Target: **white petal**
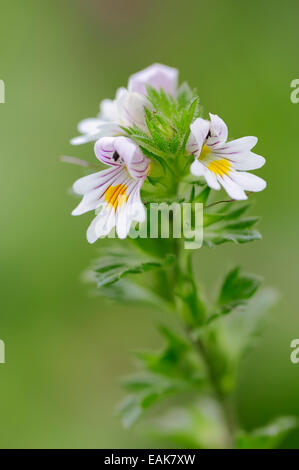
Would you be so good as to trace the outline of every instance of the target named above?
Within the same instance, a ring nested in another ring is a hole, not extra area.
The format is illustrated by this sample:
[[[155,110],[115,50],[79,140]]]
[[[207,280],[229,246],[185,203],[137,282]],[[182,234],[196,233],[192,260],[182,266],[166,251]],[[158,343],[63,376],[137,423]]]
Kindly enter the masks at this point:
[[[205,141],[210,128],[210,122],[201,118],[197,118],[190,126],[191,133],[193,137],[189,138],[189,140],[187,144],[187,150],[191,153],[196,156],[196,157],[200,155],[201,149]],[[194,146],[194,142],[193,138],[195,139],[197,145],[196,149]],[[193,145],[193,149],[192,151],[192,147]]]
[[[94,140],[95,139],[87,134],[85,135],[75,137],[70,140],[71,145],[81,145],[89,142]]]
[[[212,172],[204,165],[196,159],[195,159],[190,168],[191,173],[196,176],[203,176],[205,179],[207,183],[212,189],[219,190],[220,186],[217,180],[216,175]]]
[[[103,163],[107,165],[114,166],[119,166],[122,164],[119,158],[117,161],[114,157],[115,148],[115,144],[117,137],[102,137],[101,139],[97,140],[94,146],[94,149],[96,157]]]
[[[118,112],[120,124],[124,126],[132,126],[135,124],[142,129],[146,131],[147,129],[145,121],[145,114],[144,107],[151,108],[151,106],[147,99],[142,95],[138,93],[133,92],[129,92],[125,89],[116,100],[116,104]]]
[[[228,129],[224,121],[217,115],[216,115],[209,113],[211,122],[210,129],[211,135],[212,137],[216,137],[218,138],[220,142],[226,142],[226,141],[228,137]]]
[[[126,137],[119,137],[115,140],[114,147],[115,149],[121,157],[127,168],[130,174],[135,180],[147,178],[149,163],[149,159],[144,156],[137,145],[130,139]]]
[[[232,199],[239,200],[243,200],[247,199],[247,196],[243,189],[236,183],[226,175],[221,176],[223,177],[217,176],[218,180],[221,184],[227,193]]]
[[[115,100],[108,99],[104,99],[100,104],[100,112],[99,117],[104,121],[117,121],[118,119],[118,115]]]
[[[235,155],[233,155],[229,156],[229,160],[233,163],[233,167],[237,170],[254,170],[262,167],[265,163],[265,158],[252,152],[247,152],[249,153],[242,153]]]
[[[195,159],[193,163],[191,165],[190,170],[193,175],[198,176],[204,176],[205,172],[205,168],[203,164],[198,161],[198,159]]]
[[[107,122],[101,121],[101,124],[99,124],[98,128],[92,132],[85,134],[82,135],[71,139],[70,143],[73,145],[79,145],[90,142],[95,141],[104,136],[113,136],[122,135],[123,131],[116,122]]]
[[[106,179],[112,179],[117,173],[117,169],[113,168],[90,174],[79,179],[73,184],[73,191],[77,194],[83,195],[96,187],[100,184],[106,181]]]
[[[125,184],[127,187],[132,181],[134,184],[134,181],[125,169],[121,165],[121,167],[112,170],[104,171],[99,173],[97,179],[90,178],[86,181],[79,181],[80,186],[79,189],[82,189],[82,185],[89,189],[85,193],[83,198],[77,207],[73,210],[72,215],[76,216],[97,208],[105,201],[105,197],[106,191],[109,186],[115,186]],[[84,178],[80,179],[84,180]]]
[[[98,189],[95,189],[85,194],[78,206],[72,211],[72,215],[76,216],[81,215],[89,211],[97,209],[101,204],[101,202],[105,193],[105,192],[110,184],[110,182],[107,182],[104,186]]]
[[[96,225],[98,220],[98,216],[96,216],[92,221],[88,228],[87,233],[87,239],[89,243],[93,244],[98,238],[97,234],[96,236],[95,227]]]
[[[199,154],[198,149],[199,151],[199,146],[195,138],[191,132],[190,133],[186,146],[187,151],[191,154],[198,156]]]
[[[266,188],[266,181],[259,177],[253,174],[245,172],[231,172],[230,177],[233,181],[235,181],[239,186],[245,190],[250,191],[256,192],[261,191]]]
[[[103,237],[109,234],[111,230],[115,225],[115,213],[113,209],[111,209],[108,205],[104,205],[100,213],[97,217],[97,221],[95,225],[95,231],[96,235],[98,238]]]
[[[177,90],[178,75],[178,71],[177,69],[160,64],[153,64],[145,69],[132,75],[129,80],[128,87],[129,91],[133,91],[145,95],[147,94],[146,85],[150,85],[158,91],[162,88],[167,94],[175,95]]]
[[[79,123],[77,127],[79,132],[83,134],[92,133],[97,130],[98,130],[99,127],[103,122],[104,121],[98,118],[88,118],[86,119],[85,119],[80,122]]]
[[[216,176],[216,175],[207,168],[205,166],[205,170],[204,177],[209,187],[216,190],[220,190],[221,188]]]
[[[131,193],[126,203],[117,209],[117,214],[116,229],[118,237],[122,239],[127,237],[132,223],[133,221],[142,222],[145,220],[145,210],[144,206],[141,201],[140,196],[140,182],[136,184],[127,190]]]
[[[246,153],[250,151],[257,143],[258,140],[257,137],[251,136],[246,136],[226,143],[217,145],[216,149],[217,153],[221,153],[223,155],[235,155],[238,153]]]

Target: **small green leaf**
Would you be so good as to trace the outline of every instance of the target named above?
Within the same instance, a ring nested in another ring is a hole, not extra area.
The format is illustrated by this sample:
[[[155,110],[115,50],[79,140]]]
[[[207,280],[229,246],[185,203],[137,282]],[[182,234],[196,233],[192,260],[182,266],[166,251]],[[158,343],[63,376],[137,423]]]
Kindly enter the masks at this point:
[[[249,218],[244,218],[240,220],[235,220],[226,224],[226,228],[229,230],[233,229],[234,230],[242,230],[250,228],[254,225],[259,221],[259,217],[247,217]]]
[[[190,134],[190,126],[191,124],[198,105],[199,99],[197,96],[191,103],[188,110],[187,111],[183,110],[182,117],[180,124],[180,128],[183,135],[183,138],[181,147],[180,151],[183,153],[185,150],[186,145]]]
[[[246,274],[240,274],[240,268],[237,267],[228,273],[225,279],[220,292],[217,304],[220,306],[222,315],[223,314],[227,313],[237,306],[245,303],[245,301],[252,297],[260,285],[262,279],[254,275]]]
[[[193,202],[199,202],[205,204],[206,204],[207,201],[211,192],[211,188],[210,187],[206,185],[199,194],[195,197],[194,196]]]
[[[244,432],[239,433],[237,440],[237,448],[242,449],[273,449],[278,447],[287,434],[298,426],[298,418],[294,417],[280,417],[268,425],[262,428],[257,429],[252,432],[248,433]]]
[[[138,419],[141,416],[142,412],[142,408],[139,402],[139,400],[137,400],[135,396],[127,396],[120,405],[119,405],[117,409],[117,413],[122,417],[122,421],[125,428],[128,428],[132,426]]]
[[[183,82],[180,86],[177,92],[177,100],[179,104],[180,108],[182,108],[186,107],[189,102],[193,99],[195,94],[193,90],[192,90],[187,82]]]
[[[135,305],[140,304],[144,305],[146,304],[162,310],[168,312],[173,312],[173,305],[166,299],[154,292],[149,288],[143,285],[132,282],[132,280],[128,280],[128,278],[124,278],[116,282],[102,287],[97,289],[97,294],[108,298],[114,301],[119,302],[133,304]],[[93,273],[91,277],[94,277]]]
[[[221,221],[225,218],[225,214],[216,214],[204,213],[203,216],[203,226],[206,227],[213,225]]]

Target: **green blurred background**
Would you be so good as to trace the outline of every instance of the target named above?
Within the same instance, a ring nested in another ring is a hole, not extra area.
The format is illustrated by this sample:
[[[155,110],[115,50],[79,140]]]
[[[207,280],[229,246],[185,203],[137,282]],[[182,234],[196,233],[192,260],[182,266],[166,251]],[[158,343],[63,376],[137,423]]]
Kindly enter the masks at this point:
[[[260,226],[264,239],[247,246],[225,246],[201,252],[197,262],[201,277],[209,285],[236,263],[264,276],[265,284],[277,287],[281,296],[259,345],[244,362],[238,388],[238,405],[243,426],[248,429],[261,425],[277,415],[299,414],[299,366],[290,362],[290,341],[299,336],[298,290],[298,238],[299,106],[290,102],[290,82],[298,77],[299,5],[297,1],[251,1],[151,0],[76,0],[70,1],[2,0],[0,21],[1,77],[6,84],[6,103],[0,105],[1,135],[0,139],[2,208],[1,253],[1,302],[0,337],[6,344],[6,364],[0,364],[0,448],[55,447],[112,448],[157,447],[160,443],[137,429],[124,430],[114,412],[115,405],[123,395],[118,378],[132,370],[131,351],[142,347],[153,347],[161,343],[154,329],[160,314],[149,309],[113,307],[90,293],[90,288],[81,282],[81,273],[97,253],[97,247],[88,245],[84,236],[91,214],[73,219],[70,214],[77,201],[67,192],[74,180],[82,175],[81,168],[59,163],[59,156],[63,154],[92,159],[92,144],[75,149],[69,145],[69,139],[76,135],[76,124],[81,118],[96,115],[100,99],[114,96],[115,88],[125,84],[129,75],[154,62],[160,62],[180,68],[181,78],[198,87],[204,110],[219,114],[228,123],[231,137],[259,135],[257,152],[267,157],[267,165],[257,173],[268,180],[268,189],[256,197],[255,213],[263,216]],[[299,448],[299,433],[293,433],[283,446]]]

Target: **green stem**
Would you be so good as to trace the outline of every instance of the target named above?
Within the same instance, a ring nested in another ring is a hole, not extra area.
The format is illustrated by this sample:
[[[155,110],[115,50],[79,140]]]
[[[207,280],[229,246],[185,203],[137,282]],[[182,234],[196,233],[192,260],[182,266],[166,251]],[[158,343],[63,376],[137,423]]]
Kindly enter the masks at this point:
[[[201,339],[197,337],[195,338],[189,325],[184,320],[184,328],[188,337],[204,363],[209,381],[214,393],[214,395],[222,411],[223,417],[227,430],[226,446],[229,448],[234,448],[235,423],[233,411],[229,399],[223,391],[220,383],[218,375],[214,366],[212,356]],[[182,275],[191,278],[192,282],[195,282],[192,267],[191,253],[182,253],[182,246],[179,241],[176,245],[177,267],[177,271],[175,275],[176,280],[178,277],[178,271]]]
[[[207,373],[216,398],[221,408],[224,420],[227,430],[227,440],[226,444],[228,448],[234,448],[235,446],[234,438],[235,432],[235,423],[234,416],[230,401],[226,395],[223,392],[219,384],[217,376],[214,371],[214,367],[209,354],[203,342],[199,339],[194,339],[191,334],[189,330],[187,330],[188,335],[190,339],[199,353],[205,365]]]

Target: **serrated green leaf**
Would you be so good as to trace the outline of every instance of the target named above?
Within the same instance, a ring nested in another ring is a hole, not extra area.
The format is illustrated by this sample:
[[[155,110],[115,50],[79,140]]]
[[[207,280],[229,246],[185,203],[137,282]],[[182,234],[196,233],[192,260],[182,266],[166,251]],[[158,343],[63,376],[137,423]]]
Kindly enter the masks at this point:
[[[95,262],[92,271],[98,287],[104,287],[113,284],[129,274],[138,274],[165,266],[173,262],[174,258],[171,256],[167,256],[162,260],[151,258],[143,258],[140,256],[131,256],[126,253],[118,252],[111,252],[110,254],[102,257]]]
[[[224,233],[220,233],[216,231],[214,232],[208,231],[204,231],[204,242],[203,240],[204,245],[211,247],[225,243],[229,242],[233,242],[237,244],[247,243],[253,241],[261,239],[261,235],[258,231],[254,230],[245,230],[239,233],[238,232]]]

